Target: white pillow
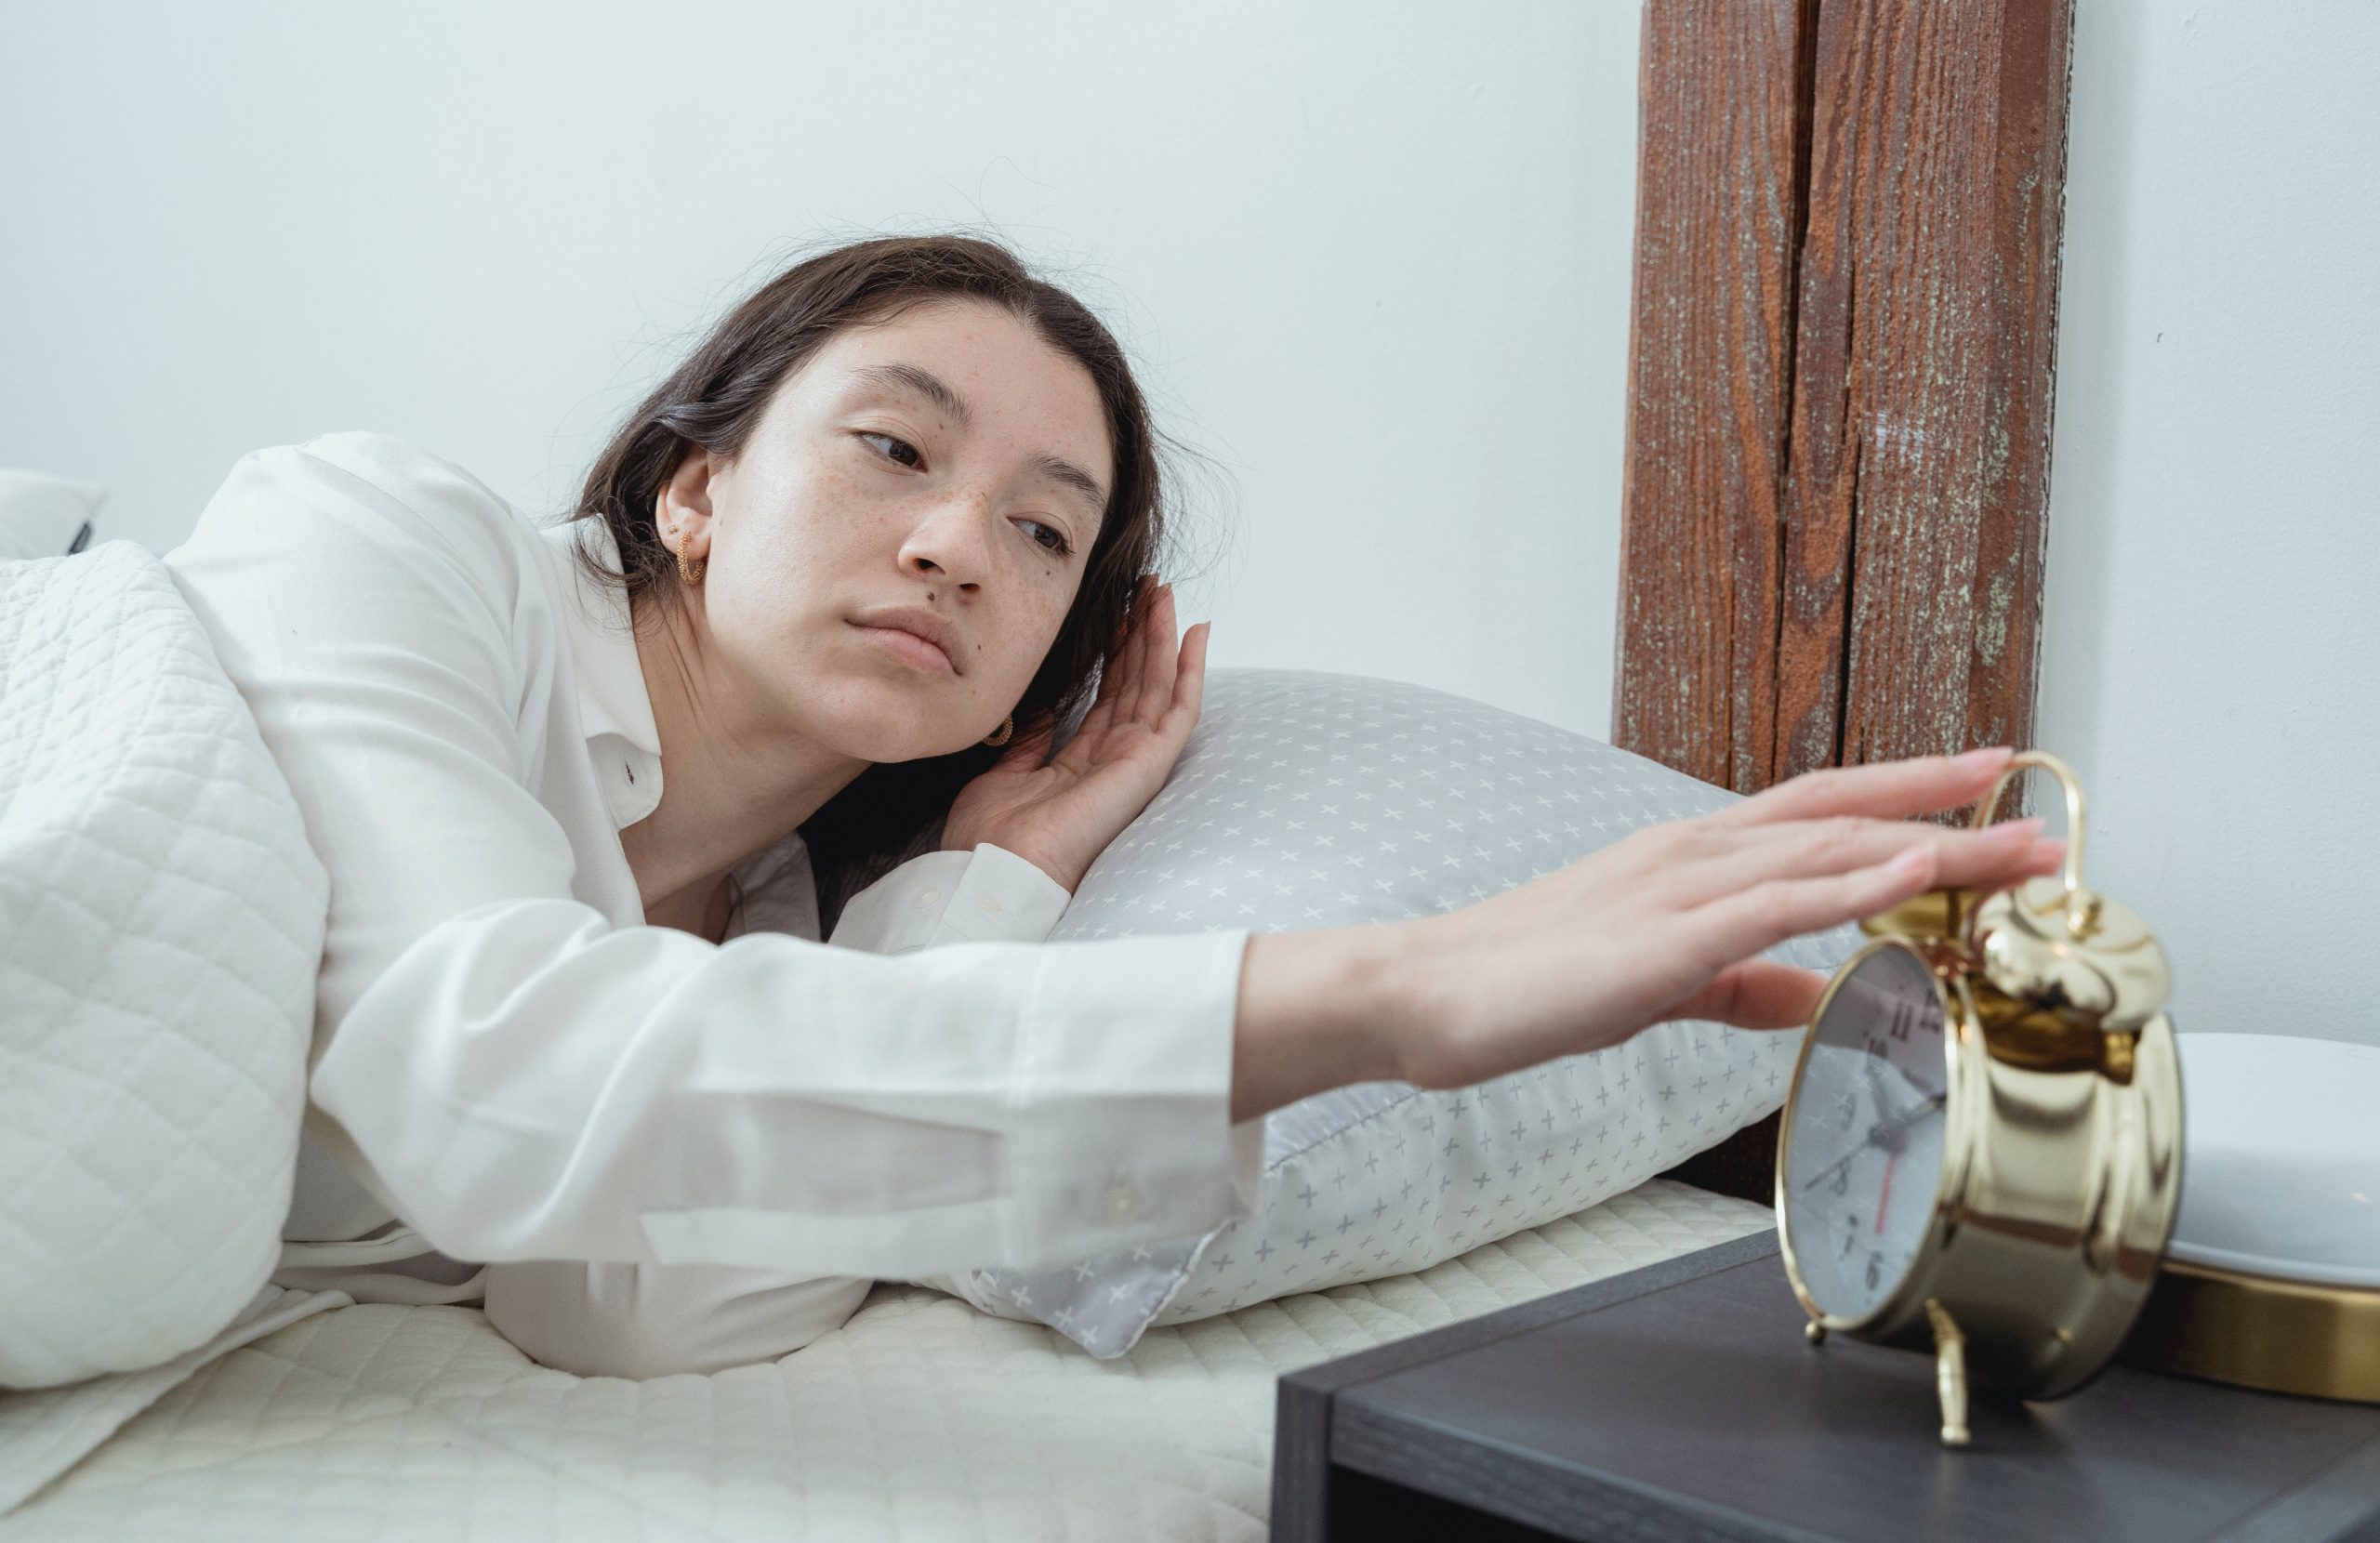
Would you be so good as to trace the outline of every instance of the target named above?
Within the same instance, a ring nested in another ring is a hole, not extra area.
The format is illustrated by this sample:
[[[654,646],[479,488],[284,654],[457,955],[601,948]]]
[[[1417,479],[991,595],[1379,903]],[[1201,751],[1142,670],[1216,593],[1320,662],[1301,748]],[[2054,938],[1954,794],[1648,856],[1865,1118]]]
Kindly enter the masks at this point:
[[[1739,797],[1583,735],[1447,693],[1398,682],[1291,669],[1219,669],[1209,675],[1201,720],[1167,786],[1086,874],[1052,941],[1236,928],[1276,932],[1424,917],[1465,905],[1573,862],[1643,825],[1714,811]],[[1779,1107],[1800,1035],[1673,1022],[1596,1053],[1569,1057],[1468,1089],[1421,1092],[1399,1082],[1345,1088],[1277,1110],[1267,1122],[1266,1176],[1257,1212],[1208,1233],[1041,1271],[983,1270],[932,1281],[992,1313],[1048,1323],[1102,1359],[1124,1354],[1145,1328],[1223,1312],[1274,1297],[1414,1271],[1626,1191]],[[1829,971],[1861,942],[1851,925],[1783,944],[1771,956]]]
[[[88,544],[96,513],[106,499],[109,491],[100,484],[60,478],[20,469],[0,468],[0,560],[67,555]]]
[[[165,566],[143,547],[118,540],[75,556],[0,564],[0,1386],[36,1388],[156,1365],[208,1340],[253,1299],[275,1266],[291,1191],[328,886],[284,779]]]

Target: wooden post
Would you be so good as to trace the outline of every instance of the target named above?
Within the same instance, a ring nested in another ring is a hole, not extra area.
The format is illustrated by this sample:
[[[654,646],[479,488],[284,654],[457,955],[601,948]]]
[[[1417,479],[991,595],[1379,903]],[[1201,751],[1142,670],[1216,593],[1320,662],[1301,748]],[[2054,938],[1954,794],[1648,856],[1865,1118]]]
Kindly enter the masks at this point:
[[[2068,0],[1828,0],[1819,18],[1808,217],[1802,255],[1787,487],[1774,781],[1809,769],[2029,741],[2033,723],[2046,502],[2067,83]]]
[[[1647,0],[1642,65],[1642,125],[1614,743],[1746,794],[1808,769],[2030,740],[2036,691],[2062,201],[2070,0]],[[1678,1171],[1698,1182],[1765,1199],[1773,1169],[1774,1122],[1766,1122]]]
[[[1814,44],[1816,0],[1649,0],[1645,12],[1640,69],[1641,124],[1613,741],[1714,785],[1751,793],[1770,780],[1787,420],[1791,400],[1796,258],[1802,231],[1809,57]]]

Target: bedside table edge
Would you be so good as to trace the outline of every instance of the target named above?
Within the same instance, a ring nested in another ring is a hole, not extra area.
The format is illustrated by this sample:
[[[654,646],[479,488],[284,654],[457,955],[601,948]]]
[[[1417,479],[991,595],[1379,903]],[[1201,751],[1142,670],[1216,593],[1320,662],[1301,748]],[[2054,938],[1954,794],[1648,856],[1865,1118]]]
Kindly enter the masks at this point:
[[[1633,1482],[1625,1476],[1574,1469],[1549,1470],[1526,1455],[1494,1441],[1442,1430],[1424,1431],[1408,1423],[1379,1419],[1357,1405],[1334,1424],[1334,1465],[1555,1536],[1567,1536],[1579,1516],[1592,1514],[1607,1535],[1646,1543],[1835,1543],[1824,1535]]]
[[[1340,1391],[1422,1364],[1727,1269],[1778,1254],[1775,1229],[1765,1228],[1732,1240],[1463,1320],[1281,1376],[1276,1384],[1275,1457],[1271,1484],[1270,1537],[1274,1543],[1323,1543],[1327,1536],[1332,1401]]]

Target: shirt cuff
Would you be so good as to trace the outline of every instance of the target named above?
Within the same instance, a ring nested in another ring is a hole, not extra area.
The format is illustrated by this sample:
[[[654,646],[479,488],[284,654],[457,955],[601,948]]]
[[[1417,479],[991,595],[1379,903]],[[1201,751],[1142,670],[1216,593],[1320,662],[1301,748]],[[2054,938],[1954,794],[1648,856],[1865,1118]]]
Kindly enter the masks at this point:
[[[1033,863],[986,842],[968,851],[937,851],[908,861],[847,902],[829,941],[836,945],[891,955],[954,942],[1044,942],[1072,900],[1070,892]]]
[[[1229,1121],[1238,983],[1249,930],[1051,943],[1027,999],[1020,1035],[1014,1094],[1021,1107],[1010,1146],[1012,1210],[1003,1262],[1014,1268],[1043,1268],[1138,1243],[1200,1234],[1254,1207],[1263,1156],[1263,1120]]]

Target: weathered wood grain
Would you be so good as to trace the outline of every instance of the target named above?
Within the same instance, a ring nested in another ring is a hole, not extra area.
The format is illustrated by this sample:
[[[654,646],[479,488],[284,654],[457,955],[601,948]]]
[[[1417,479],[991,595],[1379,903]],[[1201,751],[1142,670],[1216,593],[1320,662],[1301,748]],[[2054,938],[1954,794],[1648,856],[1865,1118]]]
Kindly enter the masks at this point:
[[[2067,75],[2068,0],[1825,0],[1818,25],[1808,204],[1799,278],[1786,488],[1775,750],[1767,781],[1822,767],[2029,740],[2032,726],[2045,521]]]
[[[2033,728],[2046,519],[2071,0],[1648,0],[1641,70],[1642,124],[1613,743],[1744,794],[1810,769],[2029,741]],[[1765,1199],[1776,1139],[1771,1120],[1679,1171],[1693,1181]],[[2031,791],[2021,784],[2003,812],[2022,813]]]
[[[1640,75],[1642,122],[1632,324],[1613,741],[1706,781],[1749,793],[1766,781],[1773,728],[1781,484],[1792,370],[1793,267],[1799,235],[1806,69],[1817,0],[1651,0],[1645,11]]]

